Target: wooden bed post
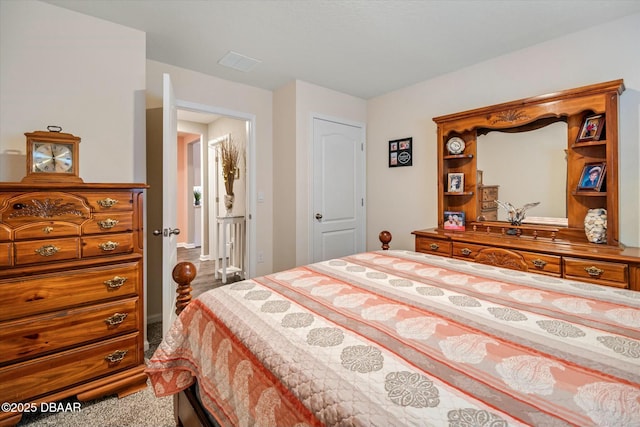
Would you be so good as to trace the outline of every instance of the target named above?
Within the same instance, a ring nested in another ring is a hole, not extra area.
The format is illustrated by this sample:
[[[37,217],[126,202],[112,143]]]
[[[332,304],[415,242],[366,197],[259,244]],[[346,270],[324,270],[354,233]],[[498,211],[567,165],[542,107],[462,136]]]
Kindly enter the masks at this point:
[[[390,241],[392,240],[392,236],[390,232],[385,230],[379,233],[379,239],[382,244],[382,250],[388,250],[390,246],[389,245]]]
[[[179,262],[174,268],[172,272],[172,278],[178,285],[177,290],[178,296],[176,302],[176,314],[179,315],[184,308],[188,305],[192,298],[191,293],[192,289],[190,284],[195,278],[197,273],[195,265],[190,262]]]

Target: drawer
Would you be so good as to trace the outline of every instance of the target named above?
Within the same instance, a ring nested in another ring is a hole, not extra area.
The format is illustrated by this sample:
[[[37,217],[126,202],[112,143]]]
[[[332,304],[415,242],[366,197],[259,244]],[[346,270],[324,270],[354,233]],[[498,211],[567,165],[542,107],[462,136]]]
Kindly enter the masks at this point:
[[[482,191],[481,196],[483,201],[489,201],[494,200],[498,198],[498,189],[494,187],[494,188],[489,187],[491,188],[483,188]]]
[[[575,279],[605,285],[625,288],[629,288],[629,268],[627,264],[621,263],[608,262],[596,260],[579,259],[567,257],[563,258],[564,268],[564,276],[569,279]]]
[[[92,219],[84,224],[82,228],[84,234],[112,233],[117,232],[125,232],[133,230],[133,212],[112,212],[110,213],[96,213]]]
[[[0,400],[4,402],[19,402],[39,396],[102,376],[110,374],[142,364],[139,334],[135,333],[101,343],[88,345],[83,347],[5,367],[0,368],[0,382],[3,386],[0,390]]]
[[[86,193],[85,195],[92,209],[96,212],[103,212],[129,210],[129,211],[133,210],[133,193],[129,191],[123,191],[119,192],[112,192],[104,193],[106,192]]]
[[[551,275],[559,277],[561,276],[561,257],[557,256],[537,253],[522,251],[518,251],[523,257],[527,263],[529,272],[534,272]]]
[[[75,224],[66,222],[52,221],[42,221],[24,225],[15,229],[15,240],[38,239],[42,239],[58,237],[76,236],[80,236],[80,232],[81,228],[79,224]]]
[[[83,343],[112,337],[136,330],[138,325],[138,298],[134,297],[125,300],[49,314],[4,323],[0,329],[0,366],[15,360],[30,358],[47,353],[67,348]]]
[[[0,224],[0,242],[3,241],[10,241],[11,239],[11,229],[5,225],[1,223]]]
[[[420,236],[416,236],[415,241],[415,251],[423,253],[435,253],[439,255],[450,257],[451,255],[451,251],[452,243],[445,240],[432,239]]]
[[[61,239],[43,240],[19,242],[14,242],[15,254],[15,265],[21,265],[32,264],[75,259],[80,259],[79,238],[63,238]]]
[[[63,192],[27,192],[8,199],[7,202],[8,206],[5,210],[0,212],[0,220],[10,226],[16,228],[37,221],[50,219],[56,221],[66,222],[80,224],[86,219],[90,217],[91,211],[84,199],[77,195]]]
[[[100,301],[140,294],[141,290],[140,276],[140,265],[137,261],[109,266],[75,270],[16,279],[6,279],[0,282],[0,301],[3,301],[3,308],[0,312],[0,321],[20,318],[31,315],[59,310],[85,304],[89,304]]]
[[[0,243],[0,267],[8,267],[12,265],[13,255],[13,245],[10,243]]]
[[[483,201],[481,204],[481,209],[484,210],[497,209],[497,203],[494,201]]]
[[[82,258],[127,253],[133,252],[133,237],[132,233],[119,233],[93,237],[83,237],[82,242]]]

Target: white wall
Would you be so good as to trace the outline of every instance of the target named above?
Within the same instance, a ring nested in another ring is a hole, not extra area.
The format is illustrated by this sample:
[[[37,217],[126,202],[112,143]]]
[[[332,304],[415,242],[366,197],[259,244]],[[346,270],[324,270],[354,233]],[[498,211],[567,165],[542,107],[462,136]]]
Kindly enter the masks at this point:
[[[256,251],[264,253],[264,261],[256,265],[256,275],[262,275],[272,272],[273,256],[272,246],[273,222],[272,155],[273,150],[272,135],[272,92],[229,81],[151,60],[147,60],[147,108],[152,109],[162,106],[162,73],[170,73],[176,99],[205,106],[220,108],[230,112],[249,114],[256,116],[255,138],[256,142],[256,174],[257,192],[264,194],[264,201],[255,205],[256,209],[253,220],[256,224]],[[209,162],[207,152],[203,151],[202,163]]]
[[[478,64],[372,99],[368,103],[367,191],[368,195],[368,250],[380,247],[376,239],[371,238],[384,228],[393,233],[392,248],[412,249],[415,245],[411,231],[437,226],[437,173],[436,126],[432,118],[438,116],[576,87],[623,78],[627,87],[621,98],[619,122],[620,162],[620,241],[629,246],[640,246],[640,174],[638,165],[640,161],[640,58],[637,47],[640,37],[640,13],[620,20],[601,25]],[[388,169],[386,161],[388,140],[413,136],[414,147],[412,167]]]
[[[139,31],[40,2],[26,0],[22,1],[0,1],[0,181],[20,181],[26,172],[25,133],[45,129],[50,125],[60,125],[65,132],[81,137],[79,173],[85,182],[145,182],[145,118],[144,101],[145,79],[145,34]]]

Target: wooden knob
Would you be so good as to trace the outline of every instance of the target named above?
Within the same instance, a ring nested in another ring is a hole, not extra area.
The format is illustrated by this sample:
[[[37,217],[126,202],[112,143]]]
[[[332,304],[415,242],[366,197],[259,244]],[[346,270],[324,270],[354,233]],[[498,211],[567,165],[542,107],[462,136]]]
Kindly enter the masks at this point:
[[[178,285],[177,290],[178,296],[176,300],[176,308],[175,312],[179,315],[189,303],[191,300],[191,293],[192,289],[189,284],[195,279],[197,272],[195,265],[189,262],[181,262],[176,265],[172,271],[172,278]]]
[[[389,248],[389,244],[392,239],[392,234],[388,231],[385,230],[379,233],[379,239],[382,244],[382,249],[384,250],[388,250]]]

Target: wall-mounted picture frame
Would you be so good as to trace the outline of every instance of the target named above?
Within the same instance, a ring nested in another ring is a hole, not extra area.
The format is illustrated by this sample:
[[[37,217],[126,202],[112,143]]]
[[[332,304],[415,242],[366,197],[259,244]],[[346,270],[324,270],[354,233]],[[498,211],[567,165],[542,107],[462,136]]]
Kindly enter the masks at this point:
[[[599,114],[586,117],[583,122],[576,142],[598,141],[602,135],[603,130],[605,125],[605,117],[603,114]]]
[[[444,211],[444,217],[443,228],[449,230],[465,230],[465,213],[461,211]]]
[[[606,172],[606,162],[594,162],[592,163],[587,163],[584,165],[578,186],[578,190],[585,191],[601,191],[603,187],[604,179]]]
[[[389,159],[388,157],[389,167],[412,166],[412,137],[407,138],[389,141]]]
[[[447,192],[452,193],[460,193],[464,192],[464,173],[448,173],[448,181]]]

